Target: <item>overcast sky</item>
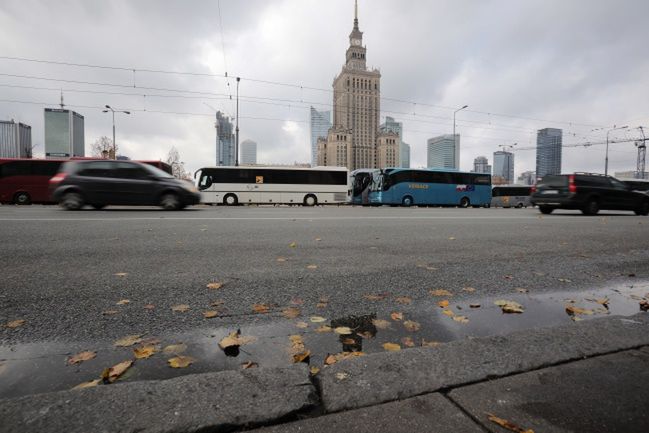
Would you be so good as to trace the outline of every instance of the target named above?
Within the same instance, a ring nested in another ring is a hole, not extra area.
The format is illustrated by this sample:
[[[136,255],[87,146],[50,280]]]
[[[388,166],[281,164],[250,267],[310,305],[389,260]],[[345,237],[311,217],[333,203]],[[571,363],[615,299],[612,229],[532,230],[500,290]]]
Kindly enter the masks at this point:
[[[98,108],[108,104],[133,113],[117,117],[117,141],[123,153],[134,159],[163,159],[174,145],[190,170],[215,164],[214,109],[234,115],[235,80],[207,76],[131,71],[135,69],[193,72],[240,77],[240,138],[257,141],[260,163],[306,162],[310,161],[309,104],[318,109],[332,108],[331,80],[340,72],[353,22],[353,0],[94,1],[0,0],[0,56],[118,67],[128,70],[79,67],[0,59],[0,120],[14,119],[31,125],[36,155],[43,155],[43,107],[57,107],[61,88],[67,105],[85,116],[86,150],[101,135],[111,136],[111,119]],[[535,169],[535,146],[537,128],[561,127],[566,145],[606,140],[606,131],[594,128],[629,124],[629,130],[610,133],[613,139],[640,137],[637,125],[649,126],[648,0],[600,1],[596,0],[450,1],[359,0],[359,18],[369,65],[381,70],[381,121],[389,115],[404,123],[404,140],[412,145],[412,167],[426,166],[426,138],[452,132],[452,108],[468,104],[470,108],[457,114],[457,132],[461,134],[461,169],[471,170],[474,156],[486,155],[491,163],[498,146],[517,143],[516,173]],[[604,145],[569,147],[563,149],[563,171],[604,171]],[[637,151],[632,142],[611,144],[610,171],[635,169]],[[286,87],[261,81],[291,84]]]

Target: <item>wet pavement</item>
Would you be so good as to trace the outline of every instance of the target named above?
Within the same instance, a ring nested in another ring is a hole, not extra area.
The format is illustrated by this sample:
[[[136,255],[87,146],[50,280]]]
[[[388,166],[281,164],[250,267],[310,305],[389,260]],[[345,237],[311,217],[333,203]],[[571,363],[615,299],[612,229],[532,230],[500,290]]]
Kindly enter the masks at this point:
[[[385,351],[384,344],[391,343],[406,351],[408,347],[441,344],[459,339],[503,334],[534,327],[552,326],[609,315],[631,315],[640,311],[640,302],[649,299],[649,281],[627,279],[622,283],[612,284],[590,291],[527,292],[495,297],[474,297],[470,288],[464,288],[461,300],[455,300],[459,295],[431,291],[429,300],[413,302],[410,298],[377,293],[367,298],[367,314],[348,317],[335,317],[300,315],[292,319],[282,318],[282,311],[291,306],[272,306],[269,313],[257,315],[260,319],[238,327],[237,323],[224,327],[204,327],[195,331],[161,335],[143,335],[144,342],[128,347],[114,347],[113,341],[33,343],[0,346],[0,398],[12,397],[73,388],[80,383],[99,378],[104,369],[126,360],[135,360],[134,364],[117,382],[162,379],[188,374],[240,369],[248,362],[261,367],[281,367],[291,364],[295,353],[310,350],[310,356],[304,360],[311,366],[322,368],[328,355],[344,352],[360,352],[367,354]],[[254,337],[251,341],[226,354],[218,345],[219,341],[238,329],[244,337]],[[158,351],[148,359],[135,359],[133,350],[148,342]],[[96,351],[96,358],[70,366],[67,361],[70,356],[83,351]],[[195,361],[187,368],[170,368],[167,361],[177,355],[189,356]],[[523,306],[523,313],[504,313],[502,308],[494,303],[499,300],[513,301]],[[289,337],[299,335],[304,346],[297,349]],[[180,345],[172,350],[163,350],[171,345]]]

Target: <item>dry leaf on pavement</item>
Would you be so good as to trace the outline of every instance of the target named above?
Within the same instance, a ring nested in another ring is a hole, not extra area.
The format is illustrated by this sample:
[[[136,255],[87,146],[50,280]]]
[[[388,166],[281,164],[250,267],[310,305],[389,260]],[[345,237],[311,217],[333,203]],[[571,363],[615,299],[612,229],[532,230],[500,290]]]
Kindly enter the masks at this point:
[[[399,312],[394,312],[390,315],[393,321],[399,321],[403,320],[403,313]]]
[[[96,357],[96,352],[90,351],[84,351],[79,353],[78,353],[68,358],[67,362],[69,365],[78,364],[82,362],[90,360]]]
[[[449,301],[447,300],[443,300],[438,302],[438,306],[442,308],[445,308],[449,306]]]
[[[420,324],[417,322],[409,320],[407,320],[403,322],[404,327],[409,331],[411,332],[415,332],[419,330],[420,328]]]
[[[365,339],[371,339],[375,336],[370,332],[368,331],[364,331],[362,332],[358,332],[355,334]]]
[[[187,356],[183,356],[182,355],[172,358],[167,361],[170,367],[175,368],[185,368],[189,366],[195,362],[196,361],[194,358]]]
[[[310,264],[309,266],[308,264],[306,268],[309,269],[313,270],[318,268],[318,266],[314,264]]]
[[[155,309],[155,305],[151,304],[147,304],[143,306],[144,309],[151,310]]]
[[[179,344],[175,344],[169,345],[163,348],[163,353],[168,354],[178,354],[182,353],[187,350],[187,345],[183,344],[185,343],[181,343]]]
[[[592,315],[593,311],[589,309],[585,309],[571,305],[566,305],[565,310],[567,314],[572,316],[577,315]]]
[[[311,322],[316,323],[321,323],[326,321],[327,320],[323,317],[319,316],[311,316],[310,319]]]
[[[432,341],[427,341],[424,339],[422,339],[421,342],[421,346],[424,347],[436,347],[440,345],[441,344],[440,342]]]
[[[306,322],[302,321],[298,321],[296,324],[296,327],[303,329],[308,328],[309,324]]]
[[[500,307],[503,313],[523,313],[524,309],[522,305],[514,301],[506,300],[498,300],[493,303]]]
[[[364,356],[366,354],[363,352],[343,352],[335,354],[329,354],[325,359],[325,365],[331,365],[341,361],[358,357]]]
[[[270,309],[269,305],[265,304],[253,304],[253,310],[255,313],[262,314],[268,313],[270,310]]]
[[[241,364],[241,368],[243,369],[247,369],[254,368],[258,367],[258,364],[255,362],[251,361],[247,361],[247,362]]]
[[[237,347],[246,344],[250,343],[256,340],[256,337],[245,336],[241,336],[240,330],[238,330],[231,333],[227,336],[222,339],[218,344],[220,348],[224,350],[231,347]]]
[[[102,312],[102,315],[112,315],[117,314],[120,312],[117,310],[107,310]]]
[[[349,376],[349,374],[344,372],[340,372],[335,374],[336,379],[341,380],[341,381],[347,379]]]
[[[352,329],[348,327],[342,326],[343,327],[338,327],[334,328],[334,332],[340,335],[349,335],[353,333]]]
[[[209,318],[213,318],[218,316],[218,311],[212,310],[207,310],[202,313],[204,318],[209,319]]]
[[[332,328],[326,325],[321,325],[320,327],[316,328],[315,332],[322,333],[331,332],[332,330]]]
[[[433,296],[439,297],[448,296],[452,296],[452,293],[447,290],[443,289],[437,289],[433,290],[429,290],[429,293]]]
[[[326,308],[328,304],[329,300],[325,297],[321,297],[319,301],[316,306],[318,307],[316,308]]]
[[[481,307],[481,304],[477,303],[472,303],[468,306],[471,308],[476,309]]]
[[[147,345],[137,348],[133,349],[133,352],[136,359],[146,359],[150,357],[157,351],[155,346],[151,345]]]
[[[114,275],[119,277],[123,277],[128,275],[128,273],[122,272],[118,272],[120,273],[115,273]]]
[[[444,314],[450,317],[452,317],[456,314],[452,311],[447,309],[445,309],[441,312]]]
[[[296,242],[291,242],[289,245],[289,247],[294,248],[297,246]]]
[[[222,288],[223,284],[219,282],[210,282],[212,283],[208,283],[206,287],[209,289],[218,289]]]
[[[286,262],[287,260],[287,258],[283,257],[279,257],[275,260],[278,262]]]
[[[561,282],[568,283],[573,282],[569,279],[563,278],[559,278],[558,281]]]
[[[406,296],[396,297],[395,300],[396,302],[402,304],[410,304],[412,303],[412,299],[410,297]]]
[[[181,305],[176,305],[171,307],[171,310],[175,312],[185,312],[189,310],[190,309],[189,305],[183,304],[179,304]]]
[[[390,326],[390,322],[386,320],[380,319],[374,319],[373,318],[372,323],[376,328],[386,330],[384,329],[388,329]]]
[[[25,320],[21,319],[16,320],[12,321],[11,321],[6,324],[5,326],[8,328],[17,328],[21,326],[25,323]]]
[[[385,343],[382,345],[385,350],[388,351],[399,351],[401,350],[401,346],[399,344],[391,343],[387,342],[389,343]]]
[[[401,340],[402,344],[406,347],[413,347],[416,345],[411,337],[403,337]]]
[[[363,295],[365,299],[372,301],[377,301],[385,299],[388,295],[389,294],[367,294]]]
[[[461,290],[463,291],[468,292],[472,293],[470,292],[475,292],[475,288],[471,287],[466,287]]]
[[[128,360],[117,364],[109,368],[104,369],[102,373],[101,378],[105,383],[112,383],[116,381],[122,374],[132,366],[133,362],[132,360]]]
[[[97,379],[81,383],[72,388],[74,390],[88,388],[97,386],[101,381],[101,379]]]
[[[315,366],[311,366],[309,370],[311,375],[314,376],[319,373],[320,369],[320,368]]]
[[[115,304],[120,305],[125,305],[130,303],[130,300],[126,299],[121,299],[123,300],[120,300]]]
[[[311,354],[310,350],[305,350],[305,351],[294,354],[293,355],[293,363],[297,363],[304,362],[308,363]]]
[[[465,316],[460,315],[456,315],[452,317],[453,320],[460,323],[468,323],[469,321],[469,319]]]
[[[528,293],[529,291],[528,289],[524,288],[516,288],[515,290],[520,293]]]
[[[136,334],[134,335],[130,335],[122,338],[114,342],[114,345],[118,347],[128,347],[141,342],[142,340],[142,335],[140,334]]]
[[[282,315],[286,318],[288,319],[292,319],[298,317],[300,314],[300,309],[296,307],[287,307],[282,311]]]
[[[506,429],[516,433],[534,433],[533,429],[525,429],[518,426],[514,424],[509,421],[495,416],[495,415],[487,413],[489,420],[496,424],[497,424]]]

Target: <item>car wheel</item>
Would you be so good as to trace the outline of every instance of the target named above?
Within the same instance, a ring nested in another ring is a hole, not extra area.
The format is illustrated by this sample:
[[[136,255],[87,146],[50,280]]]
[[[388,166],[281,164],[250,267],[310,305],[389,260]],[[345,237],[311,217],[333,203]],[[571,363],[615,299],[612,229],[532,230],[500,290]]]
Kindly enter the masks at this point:
[[[555,209],[549,206],[540,206],[539,209],[542,214],[551,214],[553,211]]]
[[[599,211],[599,204],[597,200],[595,199],[590,199],[582,210],[582,213],[586,215],[596,215]]]
[[[470,201],[468,197],[463,197],[460,202],[460,207],[463,208],[468,208],[470,205]]]
[[[311,207],[316,205],[317,203],[317,199],[314,195],[310,194],[306,196],[305,197],[303,201],[303,205]]]
[[[67,210],[78,210],[82,208],[84,204],[83,199],[80,193],[72,191],[73,192],[68,192],[64,194],[60,202],[60,206]]]
[[[20,192],[14,195],[14,203],[18,205],[27,205],[31,203],[31,199],[30,195],[26,192]]]
[[[103,209],[106,205],[102,204],[93,204],[91,205],[94,209],[99,210]]]
[[[414,202],[412,197],[411,196],[407,196],[402,199],[402,206],[407,207],[408,207],[412,206]]]
[[[238,199],[236,195],[234,194],[228,194],[224,197],[223,201],[225,205],[232,206],[236,206],[238,203]]]
[[[645,216],[649,215],[649,200],[646,200],[641,203],[639,207],[634,211],[636,215],[640,215]]]
[[[161,198],[160,202],[160,206],[166,210],[177,210],[181,208],[180,200],[176,194],[172,193],[165,193]]]

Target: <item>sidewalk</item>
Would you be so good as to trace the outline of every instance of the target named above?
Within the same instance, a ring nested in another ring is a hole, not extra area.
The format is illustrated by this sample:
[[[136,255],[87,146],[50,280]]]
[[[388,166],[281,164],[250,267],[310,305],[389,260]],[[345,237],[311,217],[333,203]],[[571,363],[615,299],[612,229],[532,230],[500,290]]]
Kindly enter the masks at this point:
[[[649,314],[641,313],[631,317],[610,317],[574,323],[564,326],[523,331],[504,336],[460,340],[432,348],[421,348],[376,354],[340,362],[325,368],[312,381],[304,364],[284,369],[261,369],[194,375],[163,381],[136,382],[31,396],[0,401],[0,432],[115,432],[120,431],[165,432],[233,431],[258,427],[260,432],[338,432],[344,430],[359,432],[504,432],[511,431],[543,433],[552,432],[646,432],[649,424]],[[489,419],[488,413],[513,424],[508,431]]]

